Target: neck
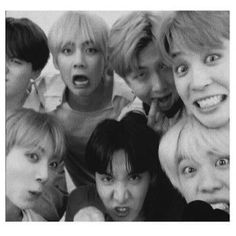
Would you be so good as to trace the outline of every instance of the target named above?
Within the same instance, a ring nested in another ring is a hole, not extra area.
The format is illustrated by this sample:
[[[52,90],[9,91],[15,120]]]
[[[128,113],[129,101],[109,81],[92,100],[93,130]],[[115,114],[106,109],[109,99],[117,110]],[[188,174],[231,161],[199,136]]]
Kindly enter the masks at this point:
[[[15,205],[10,201],[8,197],[6,197],[6,221],[22,221],[23,216],[22,214],[22,210]]]
[[[96,111],[103,108],[110,102],[112,97],[113,79],[112,80],[102,81],[99,85],[91,94],[84,96],[77,96],[73,94],[68,91],[67,101],[71,108],[78,111],[87,112]]]

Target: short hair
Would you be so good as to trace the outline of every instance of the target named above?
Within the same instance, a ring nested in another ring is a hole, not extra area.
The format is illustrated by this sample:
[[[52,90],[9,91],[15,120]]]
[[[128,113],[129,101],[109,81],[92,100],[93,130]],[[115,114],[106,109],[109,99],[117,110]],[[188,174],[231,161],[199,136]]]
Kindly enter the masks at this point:
[[[51,139],[53,146],[52,145],[53,154],[56,158],[62,160],[65,153],[65,142],[64,129],[56,118],[51,114],[43,113],[39,113],[31,109],[22,108],[13,113],[11,116],[9,116],[6,122],[6,155],[8,155],[11,150],[14,146],[28,147],[32,146],[35,147],[44,140],[48,140]]]
[[[198,150],[205,150],[217,155],[224,156],[229,156],[229,129],[224,127],[220,129],[211,129],[204,126],[197,120],[193,116],[189,116],[186,118],[181,120],[169,130],[167,132],[163,137],[160,142],[159,153],[160,162],[162,167],[164,171],[167,175],[171,182],[173,186],[177,188],[181,193],[181,189],[179,181],[178,166],[178,161],[180,157],[186,157],[189,159],[193,159],[197,160],[200,154]]]
[[[47,42],[47,38],[45,34],[41,28],[36,24],[27,18],[22,18],[18,19],[10,17],[6,17],[6,54],[8,58],[17,58],[32,64],[33,71],[41,71],[46,64],[49,58],[49,50]]]
[[[108,26],[104,20],[100,17],[94,14],[93,15],[87,12],[79,11],[68,11],[63,14],[52,26],[48,35],[49,48],[55,60],[57,60],[58,53],[61,49],[62,45],[69,39],[72,37],[80,37],[87,41],[92,41],[98,48],[102,53],[104,57],[105,62],[107,62],[108,40],[108,35],[109,31]]]
[[[172,62],[171,51],[173,44],[183,46],[195,52],[203,51],[209,48],[220,48],[222,45],[222,37],[228,39],[229,39],[230,35],[229,20],[229,11],[178,11],[170,17],[172,18],[168,18],[162,23],[161,32],[159,36],[160,48],[165,59],[171,63]]]
[[[149,43],[154,41],[155,37],[153,34],[154,27],[158,28],[160,25],[162,17],[156,13],[151,12],[139,11],[135,11],[119,18],[112,26],[109,38],[109,52],[110,62],[113,68],[118,75],[125,79],[126,76],[133,71],[136,71],[138,68],[138,58],[139,54]]]
[[[112,172],[112,161],[113,155],[116,151],[123,150],[126,156],[126,164],[127,170],[136,173],[142,173],[148,171],[153,179],[157,178],[159,136],[150,128],[146,124],[146,117],[142,118],[142,114],[136,114],[131,112],[120,121],[109,119],[107,119],[98,124],[91,136],[86,147],[86,154],[85,154],[88,167],[92,173],[97,172],[101,174],[107,173],[108,167]]]

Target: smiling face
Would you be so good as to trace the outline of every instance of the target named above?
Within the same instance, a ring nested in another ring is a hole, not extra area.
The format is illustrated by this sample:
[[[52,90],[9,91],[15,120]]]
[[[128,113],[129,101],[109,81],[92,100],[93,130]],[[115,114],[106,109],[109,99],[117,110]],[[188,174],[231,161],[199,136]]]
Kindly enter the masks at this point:
[[[214,49],[205,50],[197,53],[177,45],[174,45],[172,52],[174,59],[174,77],[177,90],[184,103],[188,113],[192,114],[203,124],[208,127],[213,128],[221,127],[228,123],[229,119],[229,40],[222,37],[222,47]]]
[[[199,153],[198,158],[184,158],[180,157],[178,160],[178,173],[180,184],[180,190],[183,195],[188,203],[195,200],[201,200],[207,202],[215,209],[217,208],[229,212],[229,156],[223,156],[212,152],[206,151],[199,149]]]
[[[104,70],[104,57],[100,49],[91,41],[83,39],[79,37],[72,37],[64,42],[59,50],[56,61],[54,58],[54,64],[60,71],[63,80],[66,85],[71,93],[76,96],[88,96],[92,94],[98,87],[101,82],[103,76]]]
[[[5,77],[6,83],[6,96],[7,100],[17,96],[25,94],[29,84],[30,80],[36,78],[38,74],[37,72],[33,71],[32,66],[32,64],[22,60],[15,58],[7,58],[6,61],[6,79]]]
[[[138,97],[145,103],[150,105],[153,99],[157,99],[157,103],[159,110],[163,112],[170,110],[170,109],[174,103],[178,98],[174,83],[172,69],[164,64],[162,59],[160,55],[160,51],[156,45],[152,41],[140,52],[138,60],[139,62],[139,67],[138,71],[130,73],[126,78],[129,85],[136,95]]]
[[[126,156],[123,150],[114,152],[112,162],[112,171],[108,168],[107,173],[103,174],[99,174],[97,171],[95,175],[97,191],[107,210],[107,211],[114,221],[133,221],[141,219],[141,213],[144,201],[149,187],[150,181],[150,175],[147,171],[142,173],[130,173],[128,170]]]
[[[36,147],[27,147],[15,146],[11,149],[6,158],[6,195],[13,204],[21,209],[31,208],[34,204],[43,191],[44,185],[52,176],[54,172],[58,165],[58,162],[52,156],[52,142],[48,140],[43,142]]]

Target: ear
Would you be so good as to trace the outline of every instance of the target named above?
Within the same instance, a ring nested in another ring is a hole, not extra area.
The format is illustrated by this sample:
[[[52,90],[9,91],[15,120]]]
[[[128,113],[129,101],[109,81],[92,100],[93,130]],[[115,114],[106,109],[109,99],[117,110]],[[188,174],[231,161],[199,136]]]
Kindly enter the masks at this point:
[[[56,57],[53,56],[53,61],[54,67],[58,70],[59,70],[58,63]]]

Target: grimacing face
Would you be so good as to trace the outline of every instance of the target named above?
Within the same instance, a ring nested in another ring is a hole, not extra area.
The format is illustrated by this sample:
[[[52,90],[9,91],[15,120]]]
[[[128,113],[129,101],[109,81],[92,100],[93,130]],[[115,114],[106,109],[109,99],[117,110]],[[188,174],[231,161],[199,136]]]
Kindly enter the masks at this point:
[[[181,98],[184,103],[188,113],[193,115],[204,125],[211,128],[218,128],[223,126],[229,122],[229,48],[229,40],[222,37],[222,47],[218,48],[214,48],[196,53],[180,46],[174,45],[172,52],[174,59],[174,78],[177,90]]]
[[[169,110],[178,98],[178,95],[175,86],[173,76],[172,68],[165,65],[159,49],[152,41],[139,53],[139,67],[138,71],[131,72],[126,78],[127,83],[134,92],[136,96],[140,98],[145,104],[151,105],[152,101],[156,99],[157,101],[158,110],[164,112]]]
[[[126,156],[123,150],[119,150],[121,151],[117,151],[113,154],[112,165],[112,172],[108,168],[107,173],[103,174],[95,173],[95,177],[97,190],[100,197],[107,210],[108,214],[111,216],[114,221],[131,221],[140,220],[142,216],[142,210],[144,201],[149,187],[150,181],[150,176],[149,172],[146,172],[138,174],[129,173],[127,170],[126,161]]]

